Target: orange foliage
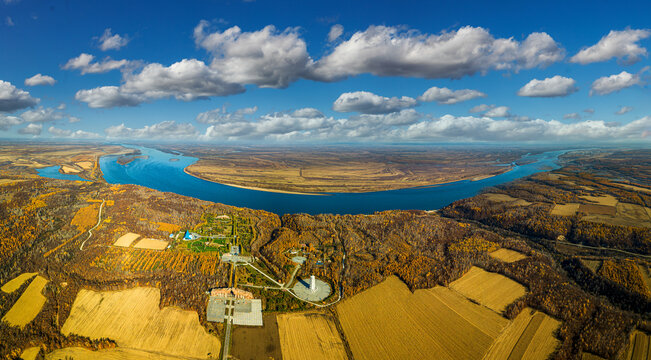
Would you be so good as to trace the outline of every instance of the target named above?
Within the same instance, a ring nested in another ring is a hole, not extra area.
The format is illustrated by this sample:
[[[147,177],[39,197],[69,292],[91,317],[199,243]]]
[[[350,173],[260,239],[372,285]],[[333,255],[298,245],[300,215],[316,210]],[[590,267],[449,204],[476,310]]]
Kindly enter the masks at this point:
[[[215,275],[221,259],[213,254],[199,254],[176,251],[154,251],[134,249],[123,249],[109,248],[106,253],[97,257],[91,262],[91,266],[102,268],[108,271],[146,272],[160,270],[169,270],[181,273],[201,273],[205,275]]]
[[[159,224],[158,230],[166,232],[171,232],[169,233],[180,231],[181,227],[177,225],[163,222],[157,222],[158,226]]]
[[[96,224],[98,215],[99,208],[98,204],[95,203],[88,206],[80,208],[72,219],[71,224],[72,225],[77,227],[79,231],[83,231],[88,229]]]
[[[606,278],[624,286],[630,290],[639,293],[648,297],[651,295],[645,284],[639,269],[633,261],[627,260],[617,262],[610,260],[604,260],[602,265],[597,273]]]

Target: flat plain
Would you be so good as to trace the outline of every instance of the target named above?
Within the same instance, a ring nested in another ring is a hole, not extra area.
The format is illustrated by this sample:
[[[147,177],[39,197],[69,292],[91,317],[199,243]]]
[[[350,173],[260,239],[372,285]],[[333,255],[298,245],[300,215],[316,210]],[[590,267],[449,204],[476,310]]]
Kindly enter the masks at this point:
[[[39,313],[46,301],[46,297],[42,293],[43,290],[48,281],[40,275],[34,278],[24,292],[18,299],[8,312],[4,316],[1,320],[8,322],[10,325],[22,328],[34,319]]]
[[[507,262],[509,263],[518,261],[527,258],[527,256],[517,251],[512,250],[504,248],[501,248],[488,254],[490,256],[501,261]]]
[[[488,272],[480,268],[472,266],[470,270],[459,279],[449,284],[450,288],[475,301],[499,313],[503,312],[505,307],[520,297],[526,295],[526,288],[520,284],[502,275],[494,273]]]
[[[303,313],[293,313],[283,314],[278,316],[278,327],[283,360],[326,360],[330,359],[337,360],[346,360],[347,356],[343,342],[340,337],[332,318],[324,314],[317,312],[307,312]]]
[[[437,287],[425,290],[417,290],[412,294],[404,283],[393,275],[381,283],[350,298],[337,305],[336,309],[341,325],[354,357],[358,359],[421,359],[430,358],[435,354],[438,359],[481,359],[494,340],[509,322],[494,312],[484,307],[473,303],[454,291],[444,287]]]
[[[140,237],[140,235],[138,234],[132,233],[128,233],[123,235],[113,244],[116,246],[125,247],[129,247],[134,241]]]
[[[148,238],[144,238],[139,241],[132,247],[137,248],[156,250],[163,250],[167,247],[168,243],[168,241],[161,240],[157,239]]]
[[[160,353],[167,355],[191,357],[204,359],[219,353],[221,344],[215,336],[208,334],[200,324],[197,313],[193,311],[187,311],[174,307],[159,308],[160,292],[157,288],[139,287],[128,290],[96,292],[89,290],[80,290],[74,302],[70,313],[61,330],[63,335],[76,334],[96,339],[107,338],[115,340],[120,347]]]

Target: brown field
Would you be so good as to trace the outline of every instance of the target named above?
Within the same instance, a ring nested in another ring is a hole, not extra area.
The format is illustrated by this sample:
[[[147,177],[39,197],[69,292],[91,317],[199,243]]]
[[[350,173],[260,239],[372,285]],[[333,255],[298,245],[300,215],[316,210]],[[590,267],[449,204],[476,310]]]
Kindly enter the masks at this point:
[[[187,359],[187,357],[162,354],[158,352],[149,352],[140,350],[117,348],[94,351],[79,347],[69,347],[56,350],[44,356],[46,360],[124,360],[137,360],[141,359],[150,360],[172,360]]]
[[[614,196],[610,195],[603,195],[601,196],[579,196],[583,199],[587,200],[587,201],[596,203],[600,205],[609,206],[615,206],[618,202],[618,201]]]
[[[621,358],[623,360],[647,360],[651,359],[651,336],[645,333],[638,330],[634,330],[631,335],[629,344],[624,354]]]
[[[129,247],[136,239],[140,237],[140,235],[138,234],[132,233],[128,233],[126,234],[121,236],[114,244],[116,246],[125,247]]]
[[[575,215],[581,204],[575,203],[569,203],[567,204],[555,204],[551,212],[552,215],[567,216],[571,216]]]
[[[347,360],[347,355],[344,346],[332,318],[321,313],[317,312],[307,312],[303,313],[291,313],[278,315],[278,328],[283,360],[320,360],[336,359]]]
[[[622,217],[629,218],[634,221],[648,222],[651,221],[651,209],[635,204],[625,203],[619,202],[616,207],[617,211],[617,215]]]
[[[638,264],[638,268],[646,286],[648,291],[651,291],[651,272],[649,266],[647,265]]]
[[[607,360],[597,355],[591,354],[593,353],[583,352],[581,359],[584,360]]]
[[[643,192],[651,193],[651,189],[638,186],[637,186],[626,184],[617,183],[619,186],[630,189]]]
[[[480,359],[489,348],[493,341],[507,325],[509,321],[485,307],[473,303],[454,291],[440,286],[425,290],[417,290],[412,294],[404,283],[395,276],[391,276],[381,283],[341,302],[336,308],[341,325],[354,357],[359,360],[364,359],[422,359],[431,358],[435,354],[438,359]]]
[[[93,226],[97,223],[98,215],[99,208],[100,204],[94,203],[93,204],[80,208],[76,213],[71,222],[71,225],[76,226],[79,231],[83,231],[87,230]]]
[[[523,199],[511,197],[511,196],[505,194],[485,193],[487,194],[483,194],[489,201],[498,202],[511,202],[515,204],[513,205],[524,206],[531,205],[531,203]]]
[[[77,162],[76,165],[77,165],[83,169],[86,170],[90,170],[93,168],[94,164],[93,162],[89,161],[83,161],[81,162]]]
[[[11,325],[22,328],[34,319],[38,314],[45,303],[47,298],[41,293],[48,281],[48,280],[40,276],[36,276],[24,292],[2,319]]]
[[[24,350],[21,354],[20,358],[23,360],[36,360],[37,357],[40,351],[40,347],[38,346],[34,346],[36,347],[31,347]]]
[[[243,187],[304,193],[333,192],[368,192],[431,185],[467,179],[474,180],[497,175],[509,170],[508,166],[498,167],[493,164],[517,160],[524,152],[520,151],[462,150],[426,147],[420,148],[328,148],[263,148],[240,147],[214,148],[184,146],[173,148],[188,155],[199,157],[199,161],[185,168],[188,174],[210,181]]]
[[[150,249],[155,250],[163,250],[167,248],[168,242],[163,240],[148,238],[144,238],[137,242],[134,246],[134,248]]]
[[[73,167],[66,165],[62,165],[61,168],[62,172],[68,174],[76,174],[82,172],[82,171],[74,167]]]
[[[578,211],[586,214],[593,215],[605,215],[616,216],[616,208],[613,206],[604,205],[588,204],[580,204]]]
[[[21,287],[25,281],[30,280],[33,276],[37,275],[36,271],[35,273],[25,273],[21,274],[4,284],[0,289],[1,290],[6,293],[11,293],[15,291]]]
[[[160,300],[160,290],[155,288],[140,287],[127,290],[98,292],[87,290],[81,290],[76,297],[69,315],[61,330],[63,335],[76,334],[96,339],[103,338],[113,339],[120,347],[160,353],[170,356],[184,356],[204,359],[219,354],[221,343],[215,336],[208,334],[200,324],[197,313],[173,307],[159,308]]]
[[[588,260],[582,259],[581,262],[586,266],[589,268],[596,274],[598,270],[601,265],[602,261],[600,260]]]
[[[500,335],[493,344],[482,360],[523,359],[538,359],[543,360],[548,358],[560,343],[553,335],[561,323],[543,313],[529,308],[524,308],[518,315]]]
[[[234,326],[232,331],[230,356],[231,354],[234,359],[245,360],[270,359],[282,359],[277,319],[276,313],[263,313],[263,327]]]
[[[474,266],[465,274],[459,279],[451,283],[449,287],[467,297],[499,313],[503,311],[507,305],[526,294],[526,288],[520,284],[502,275],[489,272]]]
[[[519,252],[509,249],[501,248],[495,251],[494,251],[489,254],[492,257],[501,261],[508,262],[515,262],[527,258],[527,256]]]

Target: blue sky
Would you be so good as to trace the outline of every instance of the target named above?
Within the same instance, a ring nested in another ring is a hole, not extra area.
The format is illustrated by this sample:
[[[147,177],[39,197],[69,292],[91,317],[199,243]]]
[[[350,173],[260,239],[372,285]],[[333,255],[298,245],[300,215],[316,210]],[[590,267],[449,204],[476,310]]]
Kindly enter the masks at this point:
[[[239,1],[135,2],[0,0],[0,138],[89,138],[261,143],[397,142],[594,143],[648,143],[651,138],[651,94],[649,90],[650,2],[498,2],[457,2],[371,1],[367,2]]]

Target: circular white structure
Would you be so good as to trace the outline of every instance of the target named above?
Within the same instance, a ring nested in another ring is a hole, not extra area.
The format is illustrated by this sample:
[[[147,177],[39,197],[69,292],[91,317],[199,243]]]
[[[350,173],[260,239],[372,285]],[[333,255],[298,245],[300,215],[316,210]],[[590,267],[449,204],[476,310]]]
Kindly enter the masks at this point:
[[[329,296],[331,292],[330,286],[327,282],[317,279],[312,276],[311,278],[301,279],[298,280],[292,289],[295,295],[304,300],[315,302],[321,301]]]

